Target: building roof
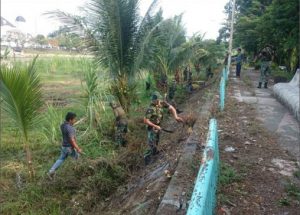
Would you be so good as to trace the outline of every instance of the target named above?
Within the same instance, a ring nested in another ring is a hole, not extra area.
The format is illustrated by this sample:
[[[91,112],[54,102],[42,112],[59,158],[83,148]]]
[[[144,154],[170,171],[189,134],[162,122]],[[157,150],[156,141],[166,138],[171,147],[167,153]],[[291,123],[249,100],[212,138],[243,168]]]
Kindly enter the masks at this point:
[[[1,28],[3,26],[16,27],[4,18],[1,16],[0,19],[1,17],[0,22],[1,26],[0,24]]]

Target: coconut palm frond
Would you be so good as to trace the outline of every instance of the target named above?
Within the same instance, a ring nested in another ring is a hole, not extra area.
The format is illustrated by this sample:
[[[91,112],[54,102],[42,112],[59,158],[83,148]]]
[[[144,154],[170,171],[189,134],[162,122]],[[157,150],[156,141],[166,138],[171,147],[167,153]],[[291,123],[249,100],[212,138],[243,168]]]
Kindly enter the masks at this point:
[[[186,62],[192,57],[194,45],[189,42],[186,42],[180,46],[173,49],[171,51],[169,59],[169,66],[171,71],[175,71],[175,69]]]
[[[183,43],[184,45],[186,40],[185,37],[185,30],[181,23],[181,16],[175,16],[175,17],[164,20],[156,25],[154,29],[151,31],[152,35],[156,33],[155,37],[150,38],[151,42],[150,41],[151,46],[147,47],[149,52],[156,53],[152,59],[147,56],[147,61],[153,62],[150,68],[155,70],[160,69],[158,72],[165,74],[175,69],[183,62],[189,57],[189,52],[188,48],[184,48]]]
[[[87,24],[85,18],[67,13],[60,10],[55,10],[53,11],[49,11],[44,13],[43,15],[47,16],[50,18],[58,20],[64,24],[68,29],[69,31],[78,35],[83,36],[87,30]]]
[[[157,55],[157,57],[159,65],[161,72],[165,75],[167,75],[169,71],[169,67],[168,63],[165,58],[161,57],[162,56]]]
[[[144,65],[143,68],[151,68],[157,59],[156,57],[156,53],[160,51],[159,44],[154,40],[157,40],[160,35],[158,32],[159,27],[163,25],[164,25],[165,22],[169,20],[170,19],[163,20],[162,18],[160,19],[158,18],[148,26],[152,28],[149,31],[147,30],[144,31],[144,37],[140,40],[140,44],[139,42],[137,48],[137,53],[135,61],[135,69],[133,70],[137,71],[140,69],[142,64]],[[154,26],[151,25],[154,24]],[[148,63],[151,62],[153,63]]]
[[[94,39],[96,39],[98,47],[94,47],[95,55],[96,60],[110,67],[111,73],[116,77],[121,74],[133,75],[132,66],[134,63],[135,50],[133,48],[138,27],[138,0],[132,0],[124,1],[118,0],[92,0],[89,7],[89,26]]]
[[[34,64],[35,59],[32,64],[28,67],[17,67],[9,68],[1,65],[0,80],[0,84],[1,94],[3,101],[3,108],[9,115],[23,134],[26,140],[28,139],[28,133],[29,129],[33,127],[37,122],[38,116],[38,112],[42,105],[42,97],[40,80],[36,72]]]
[[[153,0],[145,14],[142,19],[139,25],[137,33],[137,37],[136,39],[138,43],[147,35],[154,25],[161,21],[162,19],[162,12],[161,10],[153,16],[152,14],[157,6],[159,1],[160,0]]]
[[[153,17],[152,12],[153,14],[153,12],[157,6],[160,0],[153,0],[149,7],[148,8],[141,22],[140,27],[141,28],[143,27],[149,18]]]

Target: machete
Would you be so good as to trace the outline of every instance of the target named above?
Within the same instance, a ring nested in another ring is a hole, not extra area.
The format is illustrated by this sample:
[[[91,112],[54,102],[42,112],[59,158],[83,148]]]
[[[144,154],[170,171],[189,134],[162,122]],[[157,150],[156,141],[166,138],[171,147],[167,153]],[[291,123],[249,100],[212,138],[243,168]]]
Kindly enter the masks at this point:
[[[174,131],[162,128],[160,129],[163,131],[169,133],[174,133]]]

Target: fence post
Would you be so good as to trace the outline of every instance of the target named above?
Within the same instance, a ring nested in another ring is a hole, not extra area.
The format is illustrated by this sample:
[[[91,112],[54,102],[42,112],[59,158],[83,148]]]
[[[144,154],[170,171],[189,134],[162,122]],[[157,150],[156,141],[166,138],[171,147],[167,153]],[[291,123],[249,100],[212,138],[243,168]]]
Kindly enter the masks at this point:
[[[222,71],[222,77],[224,77],[225,83],[227,82],[227,78],[226,67],[224,67]]]
[[[229,75],[229,73],[230,71],[228,66],[225,67],[226,73],[226,77],[228,81]]]
[[[225,86],[225,81],[224,77],[221,77],[220,86],[220,97],[219,95],[220,99],[220,110],[222,111],[224,110],[225,102],[225,89],[226,91]]]
[[[192,196],[187,213],[187,215],[210,215],[214,214],[214,210],[216,205],[216,192],[218,179],[219,165],[218,137],[217,128],[217,123],[216,119],[211,119],[209,126],[209,132],[207,138],[206,147],[203,154],[202,163],[199,170],[196,181]]]

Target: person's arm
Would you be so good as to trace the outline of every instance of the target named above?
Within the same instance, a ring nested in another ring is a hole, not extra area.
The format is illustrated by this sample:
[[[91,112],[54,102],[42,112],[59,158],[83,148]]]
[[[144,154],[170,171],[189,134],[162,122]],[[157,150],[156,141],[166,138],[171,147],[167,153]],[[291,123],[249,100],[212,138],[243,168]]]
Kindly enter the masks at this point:
[[[255,56],[254,61],[255,63],[259,60],[261,59],[262,55],[260,52],[259,54]]]
[[[233,62],[237,61],[237,59],[238,55],[232,55],[231,58],[232,63]]]
[[[81,147],[80,149],[78,145],[77,145],[75,137],[71,137],[70,140],[70,142],[74,149],[75,148],[79,154],[80,153],[82,152]]]
[[[176,109],[171,105],[169,105],[169,108],[168,108],[172,114],[176,121],[181,122],[183,122],[183,119],[177,115]]]
[[[144,116],[144,120],[143,120],[145,124],[154,128],[157,130],[161,130],[161,127],[157,125],[156,125],[150,121],[150,120],[145,117]]]
[[[144,123],[149,126],[157,130],[160,130],[161,129],[160,126],[157,125],[151,122],[150,119],[153,112],[153,111],[152,109],[148,109],[143,120]]]

